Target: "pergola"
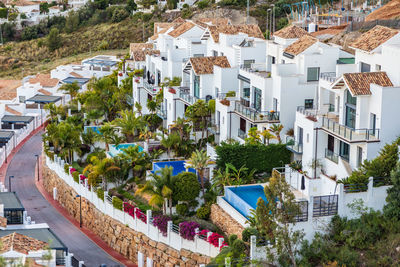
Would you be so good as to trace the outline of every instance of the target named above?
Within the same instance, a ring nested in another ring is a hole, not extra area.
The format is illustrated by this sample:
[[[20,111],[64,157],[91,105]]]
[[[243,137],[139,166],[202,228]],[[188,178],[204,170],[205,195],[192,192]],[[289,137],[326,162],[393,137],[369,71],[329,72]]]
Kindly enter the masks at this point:
[[[14,131],[4,131],[0,130],[0,148],[7,144],[12,137],[14,136]]]
[[[61,100],[62,98],[61,96],[57,96],[47,95],[36,94],[36,95],[26,100],[26,102],[33,102],[37,104],[42,104],[55,103]]]
[[[80,86],[78,87],[82,87],[85,84],[91,79],[87,78],[82,78],[72,77],[68,77],[64,79],[60,82],[66,84],[71,84],[75,82]]]
[[[24,127],[35,119],[34,118],[33,116],[28,116],[8,115],[4,115],[2,119],[1,120],[3,129],[19,129]]]

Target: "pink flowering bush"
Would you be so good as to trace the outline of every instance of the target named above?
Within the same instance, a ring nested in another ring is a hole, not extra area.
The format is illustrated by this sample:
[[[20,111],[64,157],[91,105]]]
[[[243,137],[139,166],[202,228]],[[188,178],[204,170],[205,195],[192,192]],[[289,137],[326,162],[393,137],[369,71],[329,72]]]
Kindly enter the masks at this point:
[[[194,236],[196,235],[195,230],[195,229],[200,227],[200,225],[199,224],[195,222],[191,222],[185,221],[186,222],[182,222],[179,226],[180,230],[180,236],[188,240],[194,240]]]
[[[165,236],[167,235],[168,220],[169,221],[171,221],[171,218],[169,216],[161,215],[159,216],[155,216],[153,219],[153,225],[158,228],[161,233]]]
[[[136,209],[135,210],[135,216],[142,221],[142,222],[147,223],[147,216],[138,208]]]
[[[213,245],[213,246],[218,247],[219,247],[219,238],[223,238],[223,236],[217,233],[213,233],[208,237],[207,241]]]
[[[129,214],[130,216],[135,217],[134,210],[135,206],[132,205],[126,202],[123,203],[123,208],[124,212]]]
[[[82,174],[80,174],[79,177],[82,182],[84,180],[88,178]]]
[[[72,174],[77,171],[75,168],[70,168],[70,174]]]

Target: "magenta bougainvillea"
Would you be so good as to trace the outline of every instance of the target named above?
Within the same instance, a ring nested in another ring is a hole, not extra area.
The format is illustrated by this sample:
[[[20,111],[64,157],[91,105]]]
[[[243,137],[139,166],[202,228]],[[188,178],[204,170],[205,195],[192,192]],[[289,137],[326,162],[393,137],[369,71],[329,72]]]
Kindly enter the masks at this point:
[[[124,212],[128,213],[130,216],[135,217],[134,210],[135,206],[132,205],[126,202],[124,202],[123,206]]]
[[[75,168],[70,168],[70,174],[71,174],[77,171]]]
[[[142,222],[147,223],[147,216],[138,208],[136,208],[135,211],[135,216],[142,221]]]
[[[158,228],[161,233],[165,236],[167,235],[168,220],[169,221],[171,221],[171,218],[168,216],[162,215],[158,215],[160,216],[155,216],[153,219],[153,225]]]
[[[219,247],[219,238],[223,238],[223,236],[217,233],[213,233],[208,237],[207,241],[213,245],[213,246],[218,247]]]
[[[80,174],[79,177],[81,181],[87,179],[87,177],[82,174]]]
[[[183,222],[179,225],[180,233],[181,237],[188,240],[194,240],[194,236],[196,235],[195,229],[200,227],[199,223],[186,221],[184,222]]]

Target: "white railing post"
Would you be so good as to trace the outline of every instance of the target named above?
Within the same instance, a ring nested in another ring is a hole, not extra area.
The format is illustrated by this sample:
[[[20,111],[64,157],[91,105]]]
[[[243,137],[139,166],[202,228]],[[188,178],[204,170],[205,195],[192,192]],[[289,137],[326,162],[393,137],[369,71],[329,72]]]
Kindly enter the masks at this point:
[[[147,235],[149,238],[150,234],[150,224],[152,216],[152,212],[151,210],[147,210],[146,213],[146,217]]]
[[[250,235],[250,259],[251,261],[255,259],[255,255],[256,243],[256,236],[252,235],[251,237]]]
[[[195,231],[194,241],[195,243],[195,249],[197,253],[198,247],[199,232],[199,228],[196,228]]]
[[[209,255],[211,255],[211,252],[212,246],[210,242],[208,242],[209,238],[212,234],[212,232],[207,232],[207,241],[209,248]]]
[[[135,206],[134,211],[134,221],[135,229],[137,232],[138,229],[138,227],[137,222],[138,224],[136,213],[136,209],[137,209]]]
[[[173,222],[172,221],[168,221],[167,224],[167,235],[168,245],[172,244],[171,243],[171,233],[173,225]]]
[[[371,207],[372,206],[370,202],[373,200],[373,193],[374,189],[373,184],[373,177],[369,177],[368,185],[367,198],[367,203],[365,203],[367,207]]]
[[[218,239],[218,250],[220,251],[224,241],[224,237],[223,239],[222,237]]]

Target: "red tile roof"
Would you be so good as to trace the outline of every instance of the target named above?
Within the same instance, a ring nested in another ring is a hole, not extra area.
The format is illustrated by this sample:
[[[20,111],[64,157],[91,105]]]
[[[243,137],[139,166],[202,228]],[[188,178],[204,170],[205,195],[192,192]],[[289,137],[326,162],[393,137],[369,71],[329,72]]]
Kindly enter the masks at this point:
[[[275,32],[273,35],[284,39],[297,39],[305,35],[309,35],[309,33],[303,29],[299,27],[294,25],[290,25],[280,30]]]
[[[240,24],[242,25],[225,25],[213,26],[209,26],[208,29],[215,43],[219,43],[219,34],[225,34],[234,35],[239,33],[243,33],[248,35],[249,37],[253,37],[257,38],[264,39],[264,36],[261,30],[258,25],[254,24],[250,24],[246,25],[244,24]]]
[[[378,25],[376,26],[370,30],[364,33],[351,44],[350,43],[350,47],[351,47],[362,50],[368,52],[370,52],[378,47],[399,33],[399,30],[397,30],[393,29]]]
[[[11,100],[17,97],[17,88],[22,85],[21,81],[19,80],[0,80],[0,100]]]
[[[57,85],[59,82],[59,80],[55,78],[51,78],[50,74],[40,74],[40,73],[35,76],[35,77],[30,79],[29,82],[30,84],[40,83],[41,86],[46,87],[52,87],[57,86]]]
[[[231,67],[228,60],[226,56],[219,56],[217,57],[194,57],[190,58],[190,63],[194,71],[197,75],[206,74],[212,74],[213,72],[213,68],[214,66],[218,66],[222,68],[229,68]]]
[[[383,87],[389,87],[393,86],[391,81],[385,72],[368,72],[364,73],[349,73],[343,74],[343,78],[345,81],[349,89],[353,95],[371,95],[370,86],[372,84],[376,84]]]
[[[297,55],[303,52],[318,41],[316,38],[309,35],[304,35],[304,36],[297,40],[286,48],[284,51],[286,53],[293,55]]]
[[[1,237],[0,240],[2,244],[2,248],[0,250],[1,252],[14,251],[22,253],[27,255],[31,251],[37,251],[44,250],[48,247],[48,243],[26,236],[15,232],[8,235]]]
[[[168,33],[169,35],[175,38],[178,37],[186,32],[196,26],[194,23],[190,22],[186,22],[173,29],[172,31]]]

